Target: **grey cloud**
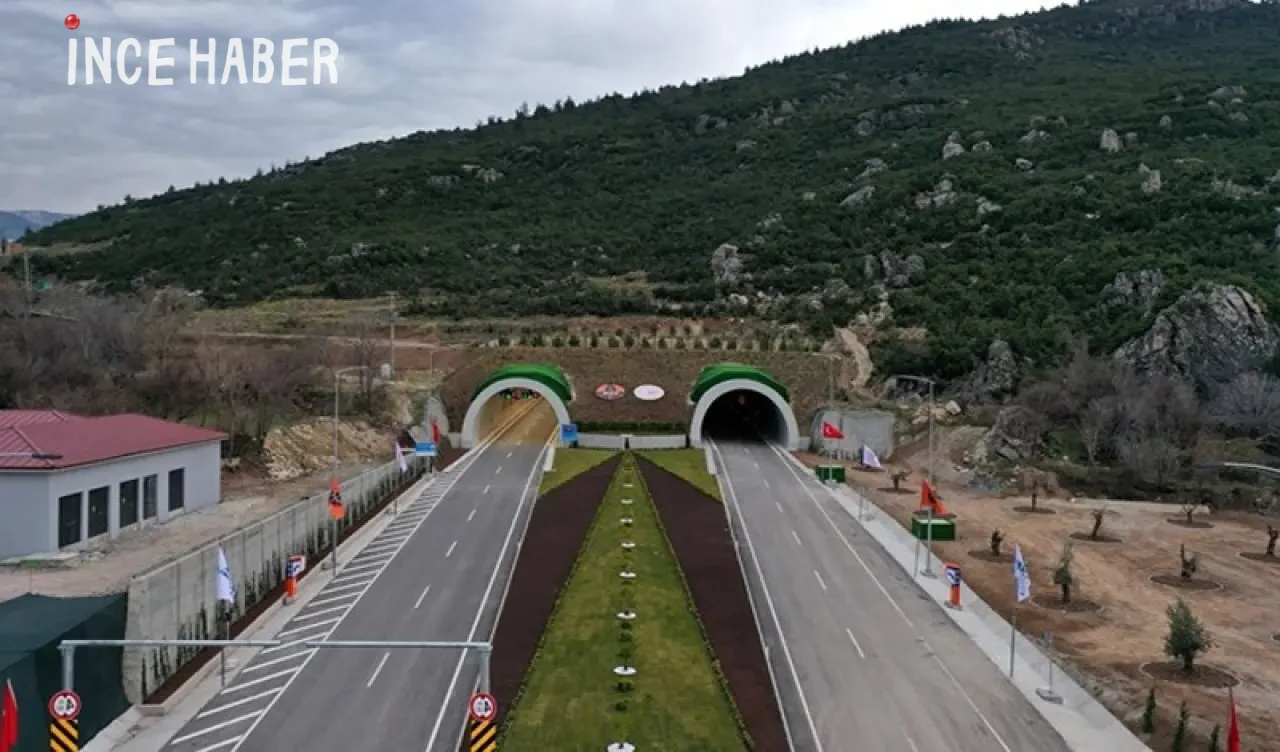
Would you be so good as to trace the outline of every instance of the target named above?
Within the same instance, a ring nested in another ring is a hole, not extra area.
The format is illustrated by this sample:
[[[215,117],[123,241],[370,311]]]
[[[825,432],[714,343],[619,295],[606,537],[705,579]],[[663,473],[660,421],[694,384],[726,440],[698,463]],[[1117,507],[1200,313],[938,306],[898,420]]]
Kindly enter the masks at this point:
[[[856,0],[437,0],[82,0],[74,6],[42,0],[0,0],[0,27],[8,32],[0,53],[0,97],[9,112],[0,139],[0,208],[78,211],[199,181],[251,175],[256,168],[319,154],[354,143],[403,135],[417,130],[470,125],[491,115],[510,114],[521,102],[550,102],[568,95],[576,99],[738,73],[746,66],[933,18],[1013,14],[1041,6],[1027,0],[923,0],[894,4]],[[220,65],[227,37],[274,39],[331,37],[341,46],[338,85],[289,87],[274,84],[213,86],[187,83],[186,41],[218,38]],[[66,84],[68,37],[178,39],[172,87]],[[68,9],[80,14],[82,27],[70,33],[61,24]]]

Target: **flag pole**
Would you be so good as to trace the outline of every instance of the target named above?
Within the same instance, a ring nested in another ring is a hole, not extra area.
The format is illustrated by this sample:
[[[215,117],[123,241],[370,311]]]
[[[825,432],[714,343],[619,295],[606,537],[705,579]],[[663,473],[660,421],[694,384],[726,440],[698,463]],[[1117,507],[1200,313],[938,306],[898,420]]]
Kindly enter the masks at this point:
[[[1011,615],[1010,650],[1009,655],[1009,675],[1011,679],[1014,677],[1015,651],[1017,628],[1017,615],[1019,602],[1016,592]]]

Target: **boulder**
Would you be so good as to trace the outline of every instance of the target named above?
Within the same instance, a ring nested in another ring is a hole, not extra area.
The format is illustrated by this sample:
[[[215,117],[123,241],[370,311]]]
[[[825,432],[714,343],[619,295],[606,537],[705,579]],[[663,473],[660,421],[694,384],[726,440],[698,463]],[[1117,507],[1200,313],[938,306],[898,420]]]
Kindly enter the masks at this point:
[[[1199,388],[1208,390],[1240,373],[1258,369],[1273,358],[1280,343],[1280,331],[1268,320],[1263,304],[1242,288],[1232,285],[1202,282],[1157,315],[1150,329],[1143,335],[1121,346],[1113,355],[1116,360],[1129,366],[1139,373],[1159,373],[1183,380]]]
[[[1116,153],[1123,150],[1123,144],[1119,135],[1114,129],[1107,128],[1103,131],[1100,138],[1099,147],[1102,151],[1109,153]]]
[[[958,396],[963,400],[974,400],[998,398],[1011,394],[1017,385],[1019,373],[1019,366],[1010,346],[1006,341],[997,338],[990,344],[985,361],[960,382],[956,390]]]
[[[1039,432],[1042,427],[1037,417],[1021,406],[1012,405],[1001,409],[993,426],[983,433],[970,454],[970,461],[974,466],[987,465],[1001,461],[1015,463],[1026,461],[1036,456],[1042,449]]]
[[[1117,305],[1140,306],[1149,309],[1165,286],[1165,276],[1160,268],[1127,272],[1119,272],[1107,286],[1103,288],[1102,294],[1104,305],[1111,306]]]
[[[710,264],[714,280],[718,284],[730,284],[737,281],[743,268],[743,262],[740,256],[738,247],[729,243],[725,243],[716,248],[711,255]]]

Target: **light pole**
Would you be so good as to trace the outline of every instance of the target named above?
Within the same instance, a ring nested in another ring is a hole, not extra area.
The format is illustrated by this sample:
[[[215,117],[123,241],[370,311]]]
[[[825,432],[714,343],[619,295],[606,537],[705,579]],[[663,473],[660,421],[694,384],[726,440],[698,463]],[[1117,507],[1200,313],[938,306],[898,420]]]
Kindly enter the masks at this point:
[[[928,414],[928,462],[927,470],[928,482],[932,490],[935,483],[934,460],[935,432],[934,422],[935,404],[935,381],[926,377],[913,375],[898,375],[897,378],[917,383],[927,384],[929,389]],[[931,578],[936,576],[932,570],[933,551],[932,546],[933,516],[934,508],[930,503],[927,508],[926,528],[926,543],[927,553],[924,570],[918,573],[924,576]],[[918,563],[920,545],[918,536],[915,548]]]
[[[389,362],[392,380],[395,378],[395,325],[397,317],[396,298],[396,294],[394,291],[389,293],[391,310],[390,311],[390,337]]]
[[[339,474],[339,462],[338,441],[340,398],[340,378],[343,373],[367,370],[371,367],[364,364],[335,369],[334,374],[334,398],[332,436],[332,477],[336,480]],[[331,554],[331,568],[335,575],[337,574],[338,562],[337,550],[338,544],[338,533],[337,518],[331,515],[331,537],[332,541]]]

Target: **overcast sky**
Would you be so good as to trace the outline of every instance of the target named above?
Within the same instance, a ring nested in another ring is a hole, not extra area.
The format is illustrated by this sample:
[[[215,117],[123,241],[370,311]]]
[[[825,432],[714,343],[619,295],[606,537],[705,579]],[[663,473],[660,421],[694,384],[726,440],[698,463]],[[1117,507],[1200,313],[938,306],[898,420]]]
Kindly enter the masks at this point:
[[[81,212],[120,201],[127,193],[139,197],[219,177],[247,177],[258,167],[318,155],[350,144],[444,127],[469,126],[491,114],[510,115],[521,102],[550,102],[568,95],[580,100],[603,94],[741,73],[746,66],[941,17],[990,17],[1059,5],[1058,0],[507,0],[0,0],[0,172],[0,208]],[[337,85],[282,87],[277,48],[275,82],[267,84],[190,85],[186,49],[191,39],[219,38],[218,71],[226,58],[225,39],[263,37],[275,40],[327,37],[339,44]],[[174,86],[129,85],[120,83],[85,85],[83,40],[76,85],[68,85],[68,39],[137,38],[145,49],[149,40],[176,38]],[[81,18],[76,32],[63,27],[66,14]]]

